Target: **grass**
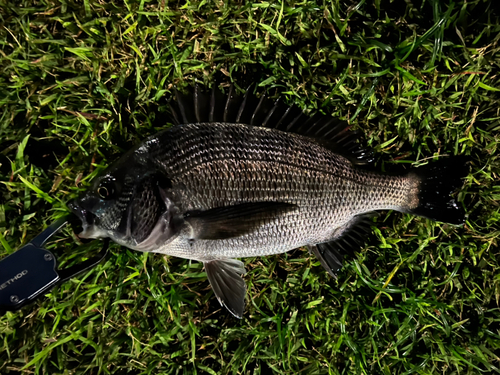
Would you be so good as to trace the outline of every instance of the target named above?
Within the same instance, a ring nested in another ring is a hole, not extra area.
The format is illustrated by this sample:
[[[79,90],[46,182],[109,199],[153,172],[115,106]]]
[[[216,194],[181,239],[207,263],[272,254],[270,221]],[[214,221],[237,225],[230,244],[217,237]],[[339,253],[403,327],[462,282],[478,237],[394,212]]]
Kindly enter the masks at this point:
[[[471,374],[500,372],[499,196],[500,92],[500,15],[495,1],[367,1],[207,2],[73,0],[0,1],[0,257],[14,252],[67,210],[64,204],[84,190],[93,176],[129,147],[165,126],[164,118],[172,88],[198,81],[208,84],[219,74],[241,86],[253,79],[264,89],[279,88],[288,101],[310,111],[322,111],[348,121],[362,132],[379,157],[378,168],[388,170],[448,154],[471,155],[474,165],[459,195],[470,216],[465,226],[457,227],[396,213],[383,213],[374,224],[375,239],[347,262],[336,282],[302,249],[271,257],[246,259],[248,295],[245,317],[238,321],[219,306],[199,263],[136,252],[112,244],[110,258],[97,268],[52,290],[45,298],[23,310],[0,317],[0,373],[5,374],[255,374]],[[99,241],[83,244],[67,229],[50,247],[59,257],[64,268],[98,251]]]

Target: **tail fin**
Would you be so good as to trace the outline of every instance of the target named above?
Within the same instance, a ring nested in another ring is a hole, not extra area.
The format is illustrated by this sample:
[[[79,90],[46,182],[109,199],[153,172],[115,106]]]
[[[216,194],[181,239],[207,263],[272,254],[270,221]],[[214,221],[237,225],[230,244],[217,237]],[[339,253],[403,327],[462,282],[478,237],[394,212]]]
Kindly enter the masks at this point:
[[[462,208],[451,195],[463,185],[463,179],[469,172],[469,164],[470,158],[466,156],[456,156],[430,163],[430,164],[416,169],[410,173],[410,176],[415,176],[420,182],[418,189],[418,206],[408,211],[409,213],[452,224],[460,225],[465,222],[465,212]]]

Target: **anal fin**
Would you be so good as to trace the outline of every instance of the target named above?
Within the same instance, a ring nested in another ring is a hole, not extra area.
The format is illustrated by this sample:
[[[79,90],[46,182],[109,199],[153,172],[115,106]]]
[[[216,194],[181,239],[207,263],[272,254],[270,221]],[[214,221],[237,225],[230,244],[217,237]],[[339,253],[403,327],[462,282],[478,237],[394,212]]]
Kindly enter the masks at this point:
[[[337,278],[337,272],[342,268],[344,256],[351,254],[362,246],[366,241],[366,234],[371,233],[371,222],[370,218],[374,215],[365,215],[357,216],[350,221],[345,225],[339,228],[336,233],[337,237],[332,241],[308,246],[309,250],[318,258],[321,264],[332,277]]]
[[[208,261],[204,262],[205,269],[210,283],[219,302],[224,306],[236,317],[241,319],[244,311],[244,302],[246,291],[246,284],[241,276],[246,273],[243,262],[235,259],[222,259],[218,260]]]

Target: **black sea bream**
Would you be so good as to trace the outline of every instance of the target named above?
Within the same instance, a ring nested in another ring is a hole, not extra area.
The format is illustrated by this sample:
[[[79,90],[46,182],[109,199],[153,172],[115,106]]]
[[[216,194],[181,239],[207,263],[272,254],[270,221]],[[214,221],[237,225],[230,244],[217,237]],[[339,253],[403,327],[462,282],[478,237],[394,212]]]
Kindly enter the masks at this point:
[[[335,124],[331,117],[319,115],[309,117],[292,108],[247,94],[240,98],[230,89],[229,95],[223,96],[215,90],[206,95],[198,87],[190,97],[177,94],[177,102],[172,109],[173,118],[179,124],[150,137],[131,150],[101,174],[82,198],[69,205],[82,220],[84,229],[80,236],[87,238],[109,238],[122,245],[135,250],[160,253],[203,262],[210,282],[218,299],[234,316],[241,317],[244,311],[245,283],[241,276],[245,273],[243,263],[235,258],[278,254],[306,245],[319,259],[328,272],[333,275],[340,269],[347,238],[363,220],[364,215],[376,210],[395,210],[461,225],[465,219],[464,211],[450,195],[461,183],[468,170],[465,157],[447,158],[401,175],[387,175],[363,169],[361,165],[371,163],[371,153],[363,151],[345,124]]]

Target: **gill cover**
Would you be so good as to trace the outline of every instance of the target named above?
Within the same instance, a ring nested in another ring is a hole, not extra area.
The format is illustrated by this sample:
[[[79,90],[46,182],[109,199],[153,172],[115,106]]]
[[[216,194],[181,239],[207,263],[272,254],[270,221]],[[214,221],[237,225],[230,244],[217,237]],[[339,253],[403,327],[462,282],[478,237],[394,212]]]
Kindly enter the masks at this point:
[[[151,161],[147,156],[147,149],[143,146],[138,146],[123,156],[108,168],[94,182],[91,188],[79,199],[69,204],[70,209],[82,220],[83,231],[78,235],[83,238],[110,238],[120,244],[133,249],[147,251],[159,241],[164,241],[173,234],[172,212],[178,211],[169,196],[171,187],[170,180],[164,175],[151,165]]]

